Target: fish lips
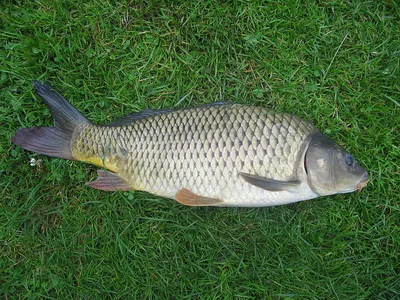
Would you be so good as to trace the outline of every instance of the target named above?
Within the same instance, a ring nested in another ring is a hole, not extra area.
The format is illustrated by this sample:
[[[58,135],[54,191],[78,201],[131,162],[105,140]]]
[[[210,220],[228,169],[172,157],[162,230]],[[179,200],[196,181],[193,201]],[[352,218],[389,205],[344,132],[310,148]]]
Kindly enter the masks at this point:
[[[369,176],[367,172],[366,171],[363,175],[363,176],[359,182],[356,187],[357,190],[360,191],[367,186],[367,185],[369,181]]]

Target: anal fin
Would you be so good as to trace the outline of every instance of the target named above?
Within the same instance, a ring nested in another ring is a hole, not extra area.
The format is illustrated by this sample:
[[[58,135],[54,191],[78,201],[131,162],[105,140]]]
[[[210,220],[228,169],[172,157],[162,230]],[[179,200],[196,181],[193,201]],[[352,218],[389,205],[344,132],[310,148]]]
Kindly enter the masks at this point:
[[[220,204],[224,202],[221,200],[213,198],[205,197],[195,194],[189,190],[185,188],[182,189],[177,192],[177,193],[175,197],[178,202],[185,205],[190,206],[215,206]]]
[[[132,188],[127,184],[125,180],[120,177],[115,173],[110,172],[102,170],[97,170],[98,177],[95,181],[87,182],[86,185],[99,190],[110,191],[125,191],[132,190]]]

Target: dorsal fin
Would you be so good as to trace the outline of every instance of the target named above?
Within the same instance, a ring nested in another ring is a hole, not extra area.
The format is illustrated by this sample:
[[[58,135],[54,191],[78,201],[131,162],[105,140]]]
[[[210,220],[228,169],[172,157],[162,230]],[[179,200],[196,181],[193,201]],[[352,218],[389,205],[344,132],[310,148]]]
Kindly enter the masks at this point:
[[[128,125],[138,120],[143,119],[162,114],[168,113],[173,111],[173,109],[158,110],[150,109],[146,109],[139,112],[133,113],[119,119],[118,119],[109,125],[110,126],[121,126]]]
[[[118,119],[110,124],[108,125],[111,126],[121,126],[128,125],[135,121],[151,117],[168,113],[179,110],[191,109],[194,107],[187,107],[189,108],[167,109],[145,109],[141,111],[134,113],[128,115],[119,119]],[[211,103],[198,106],[195,106],[195,108],[205,107],[216,106],[231,104],[230,102],[214,102],[216,103]]]

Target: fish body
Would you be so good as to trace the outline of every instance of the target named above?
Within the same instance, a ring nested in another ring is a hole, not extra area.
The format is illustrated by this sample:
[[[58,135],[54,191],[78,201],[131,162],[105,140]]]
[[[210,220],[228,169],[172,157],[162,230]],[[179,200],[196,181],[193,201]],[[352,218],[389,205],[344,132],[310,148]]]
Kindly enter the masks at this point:
[[[177,110],[148,110],[130,115],[106,126],[92,124],[60,95],[48,86],[35,82],[35,89],[48,105],[55,120],[55,127],[37,127],[20,129],[13,138],[14,143],[26,149],[52,156],[92,163],[106,170],[100,170],[98,179],[87,184],[95,188],[105,190],[143,190],[162,197],[175,199],[186,205],[200,205],[253,207],[279,205],[362,188],[368,180],[368,175],[351,156],[309,123],[293,115],[285,113],[275,113],[261,107],[220,103]],[[322,182],[318,172],[329,165],[330,169],[325,171],[325,181],[337,180],[331,174],[337,159],[336,151],[340,154],[339,159],[344,161],[350,157],[351,165],[345,163],[351,170],[337,170],[345,173],[349,181],[346,186],[334,186],[330,183]],[[336,159],[328,153],[335,153]]]
[[[318,197],[305,183],[295,194],[287,191],[268,191],[246,182],[239,173],[252,174],[281,181],[289,181],[299,178],[305,178],[304,168],[299,168],[311,135],[317,131],[313,126],[292,115],[286,114],[274,114],[260,107],[230,104],[224,105],[206,106],[174,111],[141,119],[124,126],[94,126],[90,124],[77,128],[75,138],[72,142],[72,154],[75,159],[94,163],[114,172],[124,179],[132,189],[145,191],[169,198],[174,198],[178,191],[185,188],[198,195],[223,200],[222,206],[253,206],[274,205]]]

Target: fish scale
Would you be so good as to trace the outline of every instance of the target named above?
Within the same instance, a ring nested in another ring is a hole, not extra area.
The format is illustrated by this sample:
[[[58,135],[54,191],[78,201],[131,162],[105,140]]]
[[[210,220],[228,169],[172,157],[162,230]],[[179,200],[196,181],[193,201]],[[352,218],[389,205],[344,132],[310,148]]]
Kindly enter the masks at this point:
[[[224,205],[260,205],[265,198],[284,198],[288,192],[269,192],[247,184],[239,175],[240,171],[279,180],[292,180],[296,175],[296,168],[304,143],[308,136],[316,131],[315,127],[289,114],[275,114],[263,108],[238,105],[233,105],[211,106],[180,110],[135,121],[127,126],[101,126],[85,125],[78,129],[73,142],[73,155],[80,160],[96,163],[118,174],[134,189],[145,190],[157,195],[174,198],[179,189],[185,188],[205,196],[225,200]],[[129,149],[126,154],[119,149]]]

